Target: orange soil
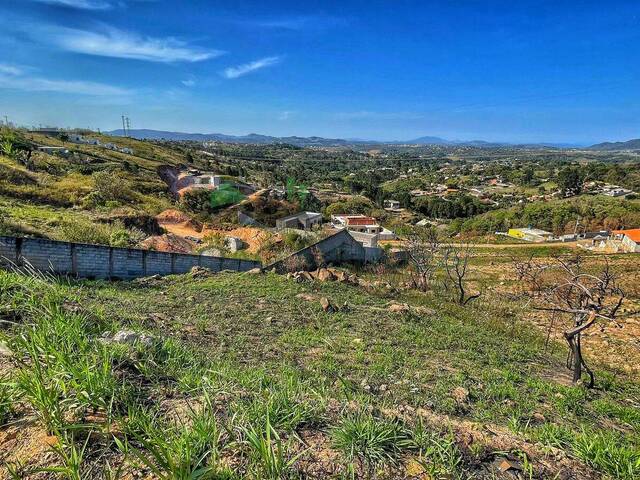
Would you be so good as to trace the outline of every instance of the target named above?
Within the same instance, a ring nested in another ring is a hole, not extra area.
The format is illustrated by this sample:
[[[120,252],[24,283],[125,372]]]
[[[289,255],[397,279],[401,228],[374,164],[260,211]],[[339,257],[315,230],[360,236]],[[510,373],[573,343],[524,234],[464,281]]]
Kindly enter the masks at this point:
[[[219,234],[225,236],[230,236],[239,238],[248,245],[246,252],[252,254],[257,253],[264,244],[271,236],[268,232],[262,229],[254,227],[240,227],[233,229],[226,229],[212,228],[208,226],[202,226],[193,220],[187,215],[179,211],[170,209],[163,212],[156,217],[160,226],[175,237],[191,237],[202,239],[207,236]]]

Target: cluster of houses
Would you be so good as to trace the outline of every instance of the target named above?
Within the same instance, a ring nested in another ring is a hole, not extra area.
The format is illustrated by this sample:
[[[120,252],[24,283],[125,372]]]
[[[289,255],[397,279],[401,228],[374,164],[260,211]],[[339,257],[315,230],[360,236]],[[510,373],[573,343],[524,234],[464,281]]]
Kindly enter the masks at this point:
[[[583,190],[588,193],[596,194],[600,194],[612,197],[625,197],[634,194],[635,192],[617,185],[609,184],[601,182],[595,181],[590,181],[583,184]]]
[[[66,141],[77,144],[82,144],[100,146],[107,149],[131,155],[134,153],[133,149],[126,147],[120,147],[113,143],[101,143],[98,139],[87,137],[77,133],[70,133],[61,129],[55,128],[40,128],[35,130],[31,130],[31,132],[52,137],[60,137],[65,134],[66,138]],[[42,146],[38,148],[41,151],[48,153],[62,153],[67,154],[69,151],[61,147]]]
[[[540,243],[553,241],[568,242],[576,241],[581,248],[597,251],[616,253],[640,253],[640,228],[615,230],[611,231],[605,230],[584,232],[557,236],[550,232],[544,230],[533,228],[511,228],[506,234],[511,237],[527,241]],[[502,232],[497,232],[497,234],[506,235]]]

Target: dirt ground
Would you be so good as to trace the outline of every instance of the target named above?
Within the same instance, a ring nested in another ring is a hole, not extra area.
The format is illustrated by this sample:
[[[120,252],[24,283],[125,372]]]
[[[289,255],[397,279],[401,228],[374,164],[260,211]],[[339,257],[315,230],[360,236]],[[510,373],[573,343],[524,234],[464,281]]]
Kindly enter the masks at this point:
[[[252,227],[242,227],[227,229],[215,228],[197,223],[187,215],[176,210],[166,210],[156,217],[160,226],[165,229],[168,233],[183,238],[190,237],[200,239],[206,238],[207,236],[216,235],[230,236],[239,238],[247,245],[246,252],[250,254],[258,253],[265,243],[272,238],[272,234],[260,228]]]
[[[640,256],[631,254],[624,255],[592,255],[589,260],[595,265],[602,264],[607,260],[620,279],[620,284],[627,295],[619,316],[619,322],[599,325],[592,328],[583,334],[584,338],[583,347],[586,358],[602,362],[633,376],[640,376]],[[510,262],[492,262],[478,266],[474,276],[481,278],[492,278],[487,294],[496,296],[503,299],[512,299],[520,293],[513,266]],[[553,339],[564,343],[563,331],[569,326],[570,319],[529,308],[517,314],[530,321]]]

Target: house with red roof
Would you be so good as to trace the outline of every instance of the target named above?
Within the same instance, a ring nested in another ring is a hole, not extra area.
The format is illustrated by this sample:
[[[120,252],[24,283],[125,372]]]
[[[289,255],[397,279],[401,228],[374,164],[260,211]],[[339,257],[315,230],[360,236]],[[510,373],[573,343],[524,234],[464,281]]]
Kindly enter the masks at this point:
[[[623,247],[624,250],[630,252],[640,253],[640,227],[635,229],[615,230],[612,233],[613,239],[619,241]]]

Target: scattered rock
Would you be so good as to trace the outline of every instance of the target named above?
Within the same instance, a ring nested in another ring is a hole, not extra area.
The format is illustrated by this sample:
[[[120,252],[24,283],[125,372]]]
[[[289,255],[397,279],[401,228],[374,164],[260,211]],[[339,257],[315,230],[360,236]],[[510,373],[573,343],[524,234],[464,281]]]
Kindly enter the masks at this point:
[[[204,267],[198,266],[193,266],[190,271],[190,275],[194,278],[201,278],[208,277],[214,273],[210,270]]]
[[[299,293],[301,294],[297,294],[296,297],[297,298],[307,301],[315,301],[316,299],[317,298],[313,295],[308,293]]]
[[[498,471],[503,472],[511,472],[522,471],[523,467],[521,463],[516,461],[510,460],[506,458],[502,458],[498,457],[494,463],[494,464]]]
[[[416,313],[420,315],[431,316],[436,314],[436,310],[427,307],[419,306],[420,307],[415,307],[414,310]]]
[[[405,304],[393,303],[389,305],[388,310],[393,313],[403,313],[410,312],[410,308],[408,304]]]
[[[325,268],[322,268],[317,271],[317,279],[324,282],[325,281],[333,281],[337,280],[337,277],[329,270]]]
[[[451,395],[458,405],[464,405],[468,403],[469,399],[469,391],[466,389],[462,387],[456,387],[451,393]]]
[[[145,333],[137,332],[130,330],[120,330],[111,336],[107,331],[100,340],[107,343],[113,343],[131,345],[139,344],[149,348],[154,343],[154,338],[150,335]]]
[[[250,275],[258,275],[263,273],[262,269],[258,267],[257,267],[247,271],[246,273]]]
[[[12,356],[12,353],[5,343],[1,342],[0,343],[0,357],[8,357]]]
[[[542,413],[536,412],[534,412],[532,416],[532,420],[536,423],[537,423],[541,424],[546,422],[546,418],[545,417]]]
[[[346,272],[332,268],[323,268],[311,271],[299,271],[287,273],[287,278],[294,279],[298,284],[307,281],[313,281],[330,282],[337,281],[343,283],[358,285],[359,281],[358,277],[355,275],[350,275]]]
[[[329,313],[334,313],[338,311],[338,309],[327,297],[323,297],[320,299],[320,303],[324,312]]]
[[[144,277],[142,277],[134,279],[134,283],[143,284],[149,284],[162,279],[162,278],[159,274],[155,274],[155,275]]]

